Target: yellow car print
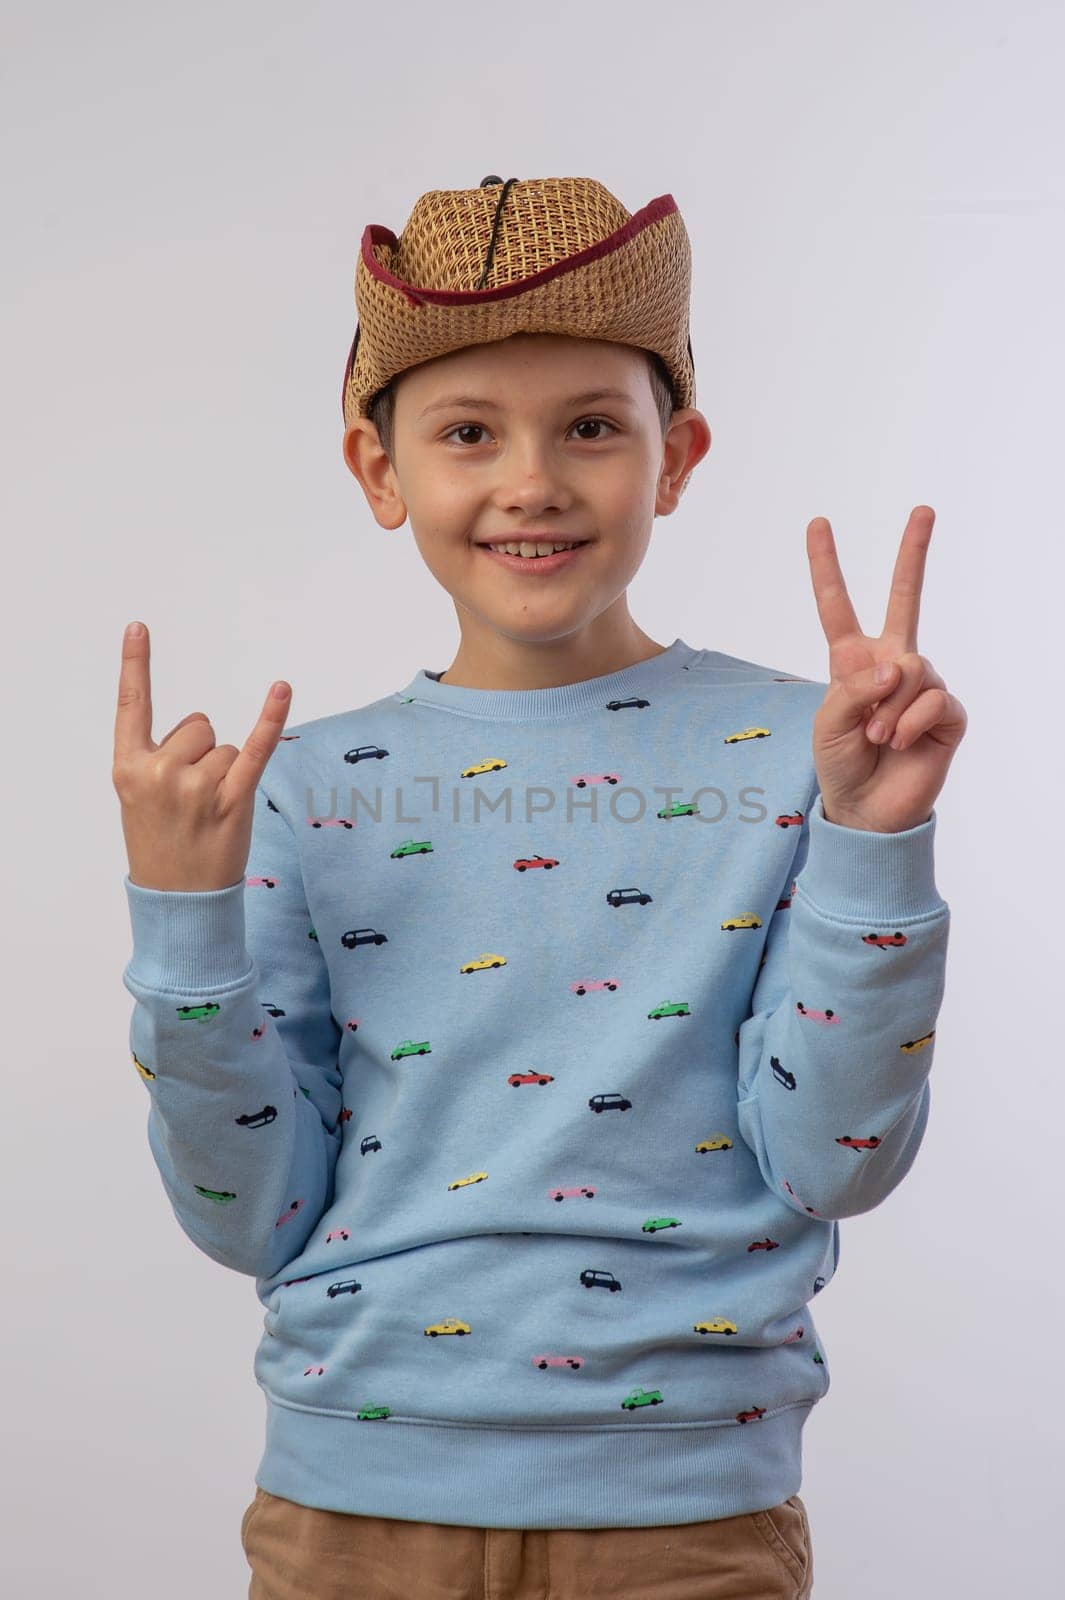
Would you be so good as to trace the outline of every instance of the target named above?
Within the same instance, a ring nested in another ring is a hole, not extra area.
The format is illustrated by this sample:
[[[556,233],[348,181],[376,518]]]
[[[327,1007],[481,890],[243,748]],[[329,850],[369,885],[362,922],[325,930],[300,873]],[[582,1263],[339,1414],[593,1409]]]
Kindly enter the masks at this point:
[[[767,728],[761,727],[749,727],[740,731],[724,737],[723,742],[729,743],[769,736],[771,731]]]
[[[157,1075],[140,1061],[135,1052],[131,1052],[133,1062],[141,1076],[146,1081],[155,1079]]]
[[[722,922],[720,926],[722,930],[730,930],[744,928],[757,928],[762,926],[762,921],[758,916],[752,913],[743,913]]]
[[[460,973],[465,974],[477,970],[501,966],[507,964],[505,957],[496,954],[482,953],[480,957],[460,967]]]
[[[471,1326],[453,1317],[447,1317],[442,1322],[426,1327],[423,1331],[426,1336],[434,1337],[446,1334],[463,1335],[471,1333]]]
[[[507,766],[507,762],[499,758],[495,758],[473,765],[463,770],[460,774],[463,778],[501,769]]]
[[[702,1153],[733,1148],[733,1141],[721,1133],[697,1144],[694,1148],[697,1153]]]
[[[737,1334],[738,1329],[734,1323],[722,1317],[715,1317],[693,1325],[693,1331],[701,1334],[712,1333]]]
[[[906,1053],[914,1053],[923,1048],[934,1038],[935,1031],[934,1028],[931,1032],[915,1040],[904,1043],[900,1045],[900,1049]]]
[[[452,1182],[447,1185],[449,1191],[453,1190],[485,1180],[488,1175],[486,1171],[481,1171]]]

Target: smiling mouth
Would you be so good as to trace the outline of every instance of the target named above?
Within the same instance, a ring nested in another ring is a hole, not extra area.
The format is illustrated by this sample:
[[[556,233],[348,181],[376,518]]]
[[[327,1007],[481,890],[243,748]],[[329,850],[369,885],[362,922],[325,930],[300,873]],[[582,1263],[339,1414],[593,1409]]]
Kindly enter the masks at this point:
[[[558,553],[580,548],[591,541],[585,540],[560,541],[537,540],[510,540],[512,541],[484,542],[477,547],[496,553],[522,557],[526,559],[542,559]]]

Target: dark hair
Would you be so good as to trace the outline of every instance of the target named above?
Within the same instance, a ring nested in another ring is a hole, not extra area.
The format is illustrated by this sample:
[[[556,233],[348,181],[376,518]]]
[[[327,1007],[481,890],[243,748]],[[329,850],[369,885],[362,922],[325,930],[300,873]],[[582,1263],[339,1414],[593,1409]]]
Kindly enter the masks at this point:
[[[664,361],[654,352],[641,348],[640,352],[647,360],[652,393],[659,415],[663,439],[668,431],[674,408],[674,398],[671,379]],[[383,447],[390,461],[394,464],[394,421],[395,379],[377,393],[371,404],[369,415],[376,427]]]

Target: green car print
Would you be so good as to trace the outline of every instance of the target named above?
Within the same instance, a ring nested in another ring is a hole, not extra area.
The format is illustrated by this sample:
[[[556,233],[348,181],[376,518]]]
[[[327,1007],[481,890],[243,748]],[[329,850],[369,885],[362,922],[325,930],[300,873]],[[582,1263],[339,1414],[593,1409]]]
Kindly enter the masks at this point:
[[[373,1406],[360,1409],[357,1413],[357,1420],[375,1420],[388,1418],[390,1414],[390,1408],[387,1406]]]
[[[407,840],[391,851],[389,859],[396,859],[409,855],[432,852],[433,847],[430,841],[421,841]]]
[[[666,818],[687,815],[700,814],[698,806],[693,802],[675,802],[670,807],[659,810],[656,814],[659,818]]]
[[[687,1003],[681,1002],[662,1002],[648,1013],[648,1019],[658,1020],[664,1017],[690,1015],[690,1009]]]
[[[673,1217],[659,1217],[646,1220],[642,1227],[642,1232],[653,1233],[665,1228],[674,1227],[682,1225],[679,1220]]]
[[[663,1397],[660,1390],[647,1390],[637,1385],[621,1403],[622,1409],[632,1410],[640,1406],[655,1405],[663,1402]]]
[[[391,1060],[395,1061],[405,1056],[418,1055],[432,1052],[429,1041],[415,1042],[408,1039],[401,1042],[391,1053]]]
[[[197,1193],[206,1198],[209,1198],[221,1204],[225,1204],[233,1201],[236,1197],[235,1193],[227,1191],[214,1191],[196,1184],[194,1187]]]
[[[198,1005],[176,1007],[180,1020],[198,1020],[203,1021],[208,1020],[220,1011],[219,1003],[210,1002]]]

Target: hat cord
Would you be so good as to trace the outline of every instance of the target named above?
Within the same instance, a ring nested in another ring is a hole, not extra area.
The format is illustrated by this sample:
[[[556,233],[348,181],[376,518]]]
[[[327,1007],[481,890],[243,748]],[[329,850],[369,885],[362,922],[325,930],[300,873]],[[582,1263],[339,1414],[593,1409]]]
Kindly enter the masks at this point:
[[[504,183],[494,216],[492,232],[483,270],[480,278],[476,286],[477,290],[483,288],[490,271],[494,254],[501,218],[502,209],[511,186],[519,180],[515,178],[510,178]],[[490,180],[482,180],[481,188],[487,186]]]

